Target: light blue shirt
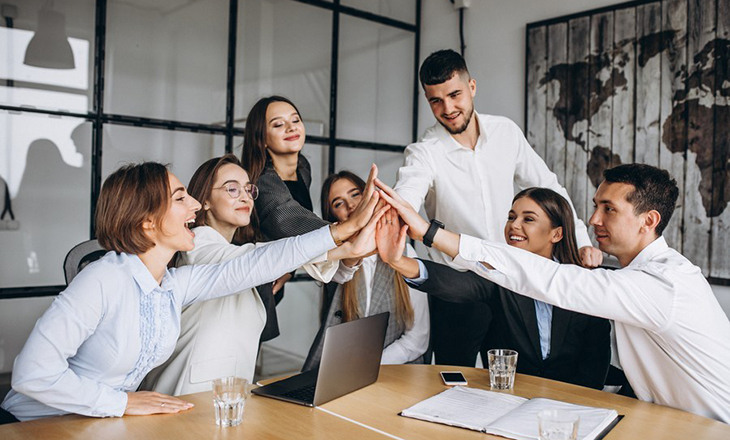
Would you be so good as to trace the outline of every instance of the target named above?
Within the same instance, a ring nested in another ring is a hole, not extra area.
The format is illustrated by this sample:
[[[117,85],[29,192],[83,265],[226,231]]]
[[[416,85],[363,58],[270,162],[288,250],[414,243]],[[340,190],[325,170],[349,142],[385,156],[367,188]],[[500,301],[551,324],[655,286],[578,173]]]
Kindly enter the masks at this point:
[[[550,351],[551,334],[552,316],[553,306],[538,300],[534,300],[536,313],[542,359],[546,359],[549,355]],[[426,266],[422,261],[417,259],[419,270],[419,274],[417,278],[404,278],[406,282],[415,286],[419,286],[428,280],[429,275]]]
[[[167,271],[159,285],[137,255],[109,253],[84,269],[56,299],[36,324],[28,340],[15,361],[12,378],[12,389],[1,406],[22,421],[71,413],[100,417],[122,416],[127,406],[127,392],[135,391],[147,373],[168,359],[174,349],[180,330],[181,308],[193,302],[221,297],[271,281],[335,247],[328,227],[304,235],[280,240],[222,264],[185,266]]]

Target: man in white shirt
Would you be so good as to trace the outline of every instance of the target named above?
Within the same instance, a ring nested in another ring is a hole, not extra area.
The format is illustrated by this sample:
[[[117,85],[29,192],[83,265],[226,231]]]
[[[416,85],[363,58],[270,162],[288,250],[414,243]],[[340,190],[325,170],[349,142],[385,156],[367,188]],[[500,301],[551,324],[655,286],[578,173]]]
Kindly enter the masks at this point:
[[[699,268],[673,249],[669,248],[661,235],[671,217],[678,195],[676,183],[666,171],[642,164],[629,164],[607,170],[594,198],[596,209],[590,220],[601,250],[616,256],[622,266],[621,270],[589,269],[557,263],[516,248],[438,229],[433,236],[433,246],[452,257],[458,266],[472,271],[514,292],[570,310],[614,320],[619,357],[629,382],[639,399],[678,408],[730,424],[730,323]],[[389,195],[383,196],[394,206],[410,228],[409,234],[417,240],[428,234],[429,224],[391,190],[386,187]],[[405,241],[405,230],[400,238]]]
[[[429,219],[437,218],[449,228],[488,240],[504,242],[503,229],[515,193],[513,188],[543,187],[555,190],[570,202],[567,192],[559,183],[557,178],[530,146],[519,127],[509,119],[500,116],[480,115],[475,112],[473,101],[476,91],[476,81],[470,77],[464,59],[451,49],[432,53],[422,64],[419,75],[427,100],[438,123],[427,130],[421,141],[408,146],[405,151],[405,164],[399,171],[395,190],[417,211],[423,204]],[[485,337],[489,321],[490,312],[486,304],[455,304],[431,297],[432,342],[437,362],[441,364],[472,366]],[[593,268],[602,262],[602,253],[592,246],[584,223],[575,217],[577,241],[584,264]],[[431,248],[428,253],[433,261],[453,266],[451,258]]]

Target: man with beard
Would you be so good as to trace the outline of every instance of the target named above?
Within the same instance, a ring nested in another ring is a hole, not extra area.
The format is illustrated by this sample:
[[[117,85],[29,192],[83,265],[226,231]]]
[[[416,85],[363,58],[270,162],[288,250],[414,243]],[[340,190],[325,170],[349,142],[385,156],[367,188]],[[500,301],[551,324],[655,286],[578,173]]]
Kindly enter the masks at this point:
[[[405,151],[405,165],[398,171],[397,193],[418,211],[423,204],[428,218],[433,219],[424,243],[428,248],[437,229],[445,224],[448,228],[491,241],[504,241],[503,229],[516,188],[541,187],[552,189],[570,201],[567,191],[559,184],[556,176],[530,146],[518,126],[506,117],[476,114],[473,102],[476,91],[476,81],[470,76],[464,59],[452,49],[433,52],[423,63],[419,72],[419,78],[434,116],[438,122],[426,131],[421,141],[408,146]],[[487,350],[486,336],[492,314],[486,303],[464,304],[449,303],[431,296],[431,314],[432,346],[439,364],[474,366],[477,353]],[[584,223],[575,216],[576,235],[582,261],[586,267],[597,267],[602,261],[602,253],[592,246]],[[451,258],[435,249],[429,249],[430,258],[436,262],[453,266]],[[551,319],[550,313],[538,312],[535,319],[544,324]]]

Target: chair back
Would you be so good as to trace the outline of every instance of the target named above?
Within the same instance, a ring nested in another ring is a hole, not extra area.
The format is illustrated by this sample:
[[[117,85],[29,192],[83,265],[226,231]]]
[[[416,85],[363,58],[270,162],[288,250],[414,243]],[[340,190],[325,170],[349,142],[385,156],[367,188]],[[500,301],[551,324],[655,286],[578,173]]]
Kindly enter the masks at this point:
[[[71,282],[76,275],[88,264],[101,258],[107,251],[101,247],[96,239],[92,239],[81,243],[72,248],[68,253],[64,262],[64,272],[67,285]]]

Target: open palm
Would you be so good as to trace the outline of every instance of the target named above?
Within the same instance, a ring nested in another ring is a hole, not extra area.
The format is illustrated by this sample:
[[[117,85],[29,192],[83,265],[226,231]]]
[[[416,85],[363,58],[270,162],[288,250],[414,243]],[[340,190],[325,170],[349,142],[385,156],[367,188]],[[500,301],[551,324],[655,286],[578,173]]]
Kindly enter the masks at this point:
[[[407,225],[402,225],[399,217],[395,209],[391,209],[382,216],[378,223],[375,240],[380,258],[387,264],[397,263],[402,258],[405,248],[406,238],[408,227]]]

